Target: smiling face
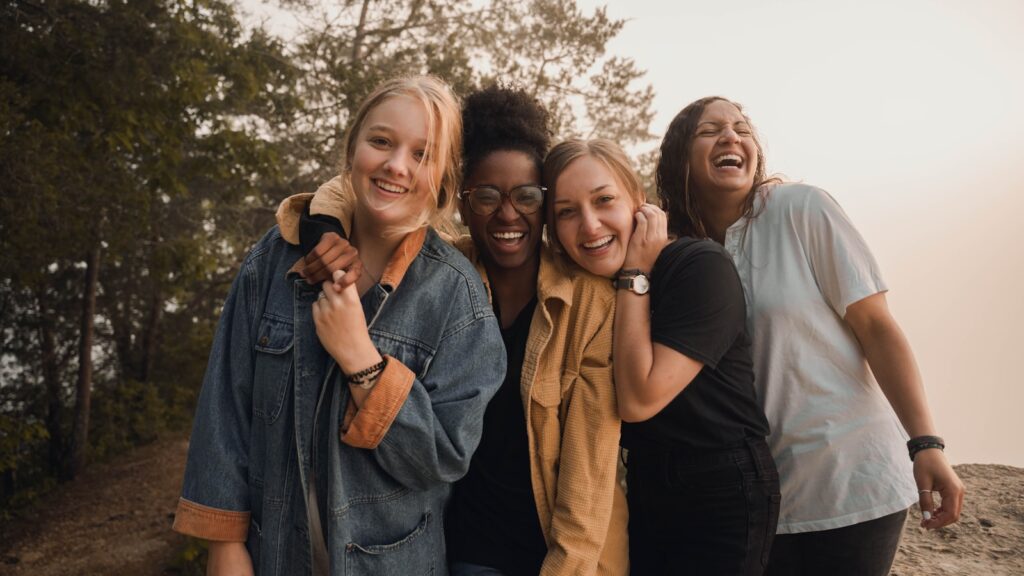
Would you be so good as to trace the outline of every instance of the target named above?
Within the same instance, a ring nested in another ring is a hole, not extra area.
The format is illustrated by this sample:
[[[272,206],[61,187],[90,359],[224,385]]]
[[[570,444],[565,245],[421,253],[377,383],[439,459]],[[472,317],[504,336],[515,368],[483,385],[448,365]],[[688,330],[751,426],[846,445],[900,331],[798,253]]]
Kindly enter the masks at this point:
[[[483,259],[489,264],[505,269],[521,269],[536,261],[542,236],[543,209],[527,215],[520,214],[512,205],[507,196],[503,193],[500,207],[490,215],[479,215],[470,209],[468,197],[460,202],[460,212]],[[506,193],[520,186],[540,184],[540,172],[534,160],[528,154],[518,151],[495,151],[481,159],[462,187],[468,191],[480,186],[489,186]]]
[[[553,210],[557,237],[566,255],[584,269],[599,276],[613,277],[622,266],[634,225],[635,202],[623,185],[603,162],[591,155],[583,155],[569,163],[556,180]]]
[[[423,162],[428,143],[428,112],[420,101],[406,95],[397,95],[385,99],[368,112],[355,139],[355,147],[350,161],[352,186],[358,201],[357,212],[367,216],[376,227],[393,227],[416,226],[431,205],[430,182],[437,181],[440,175],[429,161]]]
[[[758,166],[758,150],[752,128],[740,110],[728,101],[716,100],[706,106],[696,128],[689,154],[690,176],[697,191],[708,201],[714,203],[727,199],[737,199],[741,201],[752,188]]]

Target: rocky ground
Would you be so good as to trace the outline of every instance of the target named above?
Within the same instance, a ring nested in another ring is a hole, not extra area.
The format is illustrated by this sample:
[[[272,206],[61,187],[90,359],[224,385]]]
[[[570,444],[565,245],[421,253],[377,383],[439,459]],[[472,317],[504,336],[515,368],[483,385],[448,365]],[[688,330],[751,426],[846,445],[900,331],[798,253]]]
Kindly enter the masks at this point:
[[[32,513],[0,527],[0,576],[129,575],[154,576],[186,574],[196,569],[186,560],[194,546],[170,530],[184,466],[187,441],[172,437],[136,450],[110,463],[92,466],[82,478],[53,492]],[[969,490],[960,523],[932,533],[916,527],[921,517],[913,511],[892,574],[896,576],[941,576],[945,575],[1024,576],[1024,469],[1007,466],[970,464],[955,467]]]

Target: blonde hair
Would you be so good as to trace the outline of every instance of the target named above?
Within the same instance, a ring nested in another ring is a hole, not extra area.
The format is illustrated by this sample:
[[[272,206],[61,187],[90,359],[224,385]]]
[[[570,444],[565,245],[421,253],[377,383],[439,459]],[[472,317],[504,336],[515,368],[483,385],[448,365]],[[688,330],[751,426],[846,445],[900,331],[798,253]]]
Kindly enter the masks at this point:
[[[461,171],[462,143],[462,117],[458,100],[444,81],[432,75],[417,75],[397,78],[382,83],[365,99],[357,111],[347,132],[341,170],[342,174],[349,178],[359,133],[370,112],[387,99],[398,96],[410,97],[420,102],[428,112],[427,140],[428,144],[422,160],[413,176],[414,183],[420,176],[420,168],[425,167],[428,188],[434,201],[417,222],[409,227],[408,232],[429,224],[441,231],[449,234],[454,232],[453,215]],[[435,180],[440,172],[440,181]]]
[[[556,231],[554,200],[557,196],[556,182],[561,174],[576,160],[585,156],[595,158],[607,168],[633,201],[635,210],[646,202],[646,197],[640,180],[628,156],[619,145],[610,140],[601,138],[588,140],[573,138],[560,143],[550,150],[544,162],[543,171],[543,180],[549,194],[546,216],[549,243],[556,253],[563,253]]]

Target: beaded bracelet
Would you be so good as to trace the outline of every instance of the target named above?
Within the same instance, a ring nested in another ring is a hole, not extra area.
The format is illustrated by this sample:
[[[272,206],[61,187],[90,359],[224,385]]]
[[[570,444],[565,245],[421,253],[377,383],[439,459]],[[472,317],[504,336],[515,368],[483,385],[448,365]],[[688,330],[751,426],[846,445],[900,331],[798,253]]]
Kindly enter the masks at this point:
[[[906,443],[911,461],[913,461],[917,453],[923,450],[936,448],[944,452],[945,443],[942,437],[925,435],[926,436],[918,436],[911,439]]]
[[[387,357],[385,356],[381,361],[365,369],[359,371],[350,375],[346,375],[346,378],[349,384],[359,385],[363,385],[365,382],[372,381],[387,367]]]

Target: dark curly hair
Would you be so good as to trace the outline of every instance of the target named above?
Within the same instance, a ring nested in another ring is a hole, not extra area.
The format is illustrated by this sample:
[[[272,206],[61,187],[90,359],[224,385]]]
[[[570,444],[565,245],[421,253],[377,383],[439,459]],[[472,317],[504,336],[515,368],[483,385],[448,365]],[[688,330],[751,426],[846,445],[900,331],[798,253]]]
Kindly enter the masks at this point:
[[[522,89],[495,84],[469,94],[464,100],[462,112],[463,120],[463,182],[469,177],[485,157],[496,151],[518,151],[527,154],[536,164],[539,173],[542,168],[543,160],[550,146],[551,136],[548,112],[538,100]]]
[[[716,101],[724,101],[736,107],[753,129],[753,124],[740,105],[723,97],[711,96],[694,101],[681,110],[669,125],[661,145],[656,174],[657,190],[662,207],[667,213],[669,231],[675,234],[703,238],[709,237],[700,201],[691,184],[689,158],[698,123],[706,107]],[[767,183],[778,182],[779,178],[767,177],[763,150],[755,130],[754,137],[757,150],[757,165],[755,170],[753,186],[744,200],[742,216],[754,216],[755,199],[759,189]]]

